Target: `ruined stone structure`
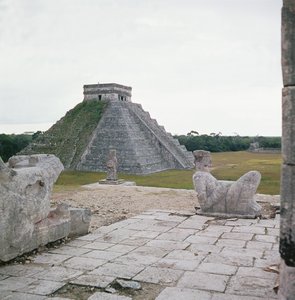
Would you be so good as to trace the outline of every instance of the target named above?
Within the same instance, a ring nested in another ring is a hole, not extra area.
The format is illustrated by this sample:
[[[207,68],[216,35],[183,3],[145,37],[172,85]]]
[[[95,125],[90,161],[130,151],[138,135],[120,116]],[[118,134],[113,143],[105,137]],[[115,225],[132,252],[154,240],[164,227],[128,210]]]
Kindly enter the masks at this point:
[[[256,171],[251,171],[242,176],[236,181],[230,181],[218,180],[211,175],[209,169],[211,166],[211,161],[210,152],[201,150],[197,150],[193,152],[195,157],[196,172],[193,176],[193,181],[195,189],[197,193],[201,209],[196,213],[211,216],[238,217],[245,217],[254,218],[257,216],[261,215],[261,206],[255,201],[254,196],[259,185],[261,177],[260,173]]]
[[[163,126],[159,126],[156,120],[151,118],[148,112],[144,111],[140,104],[131,103],[131,87],[110,83],[108,84],[84,85],[84,101],[71,110],[45,133],[41,135],[20,153],[23,154],[50,153],[59,157],[66,169],[71,169],[87,171],[107,171],[106,163],[110,149],[116,149],[116,153],[118,165],[117,171],[132,174],[146,174],[171,169],[190,169],[194,168],[193,155],[170,134],[166,132]]]
[[[100,83],[96,84],[84,85],[84,101],[91,100],[108,100],[131,101],[131,94],[132,88],[130,87],[125,86],[113,83],[99,84]]]
[[[116,149],[118,162],[118,172],[138,174],[146,174],[160,171],[168,169],[182,169],[193,168],[193,158],[192,153],[188,152],[185,147],[180,145],[178,141],[165,131],[164,127],[158,125],[157,121],[151,118],[148,112],[144,111],[140,104],[131,103],[131,88],[116,84],[98,84],[84,86],[84,101],[97,100],[107,100],[107,106],[102,117],[92,135],[92,137],[85,150],[78,164],[76,169],[80,170],[101,171],[106,171],[105,163],[110,149]]]
[[[282,91],[282,120],[283,124],[282,137],[282,156],[283,160],[281,180],[281,201],[280,252],[282,260],[280,274],[280,280],[279,299],[295,300],[295,0],[283,0],[282,17],[282,65],[283,83],[284,87]]]
[[[62,204],[55,208],[50,208],[50,198],[52,187],[59,174],[63,170],[63,166],[58,158],[53,155],[40,154],[42,155],[20,156],[15,156],[10,158],[6,166],[0,157],[0,261],[8,261],[22,254],[30,251],[48,243],[52,242],[70,235],[87,234],[90,222],[90,210],[78,209],[71,209],[66,205]]]

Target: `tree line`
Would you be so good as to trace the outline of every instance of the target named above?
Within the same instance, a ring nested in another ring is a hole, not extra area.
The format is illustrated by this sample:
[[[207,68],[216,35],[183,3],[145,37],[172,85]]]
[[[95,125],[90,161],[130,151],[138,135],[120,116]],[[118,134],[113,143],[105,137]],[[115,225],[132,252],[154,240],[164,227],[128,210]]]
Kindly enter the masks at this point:
[[[4,134],[0,134],[0,156],[5,163],[9,158],[17,153],[27,146],[32,140],[32,135],[22,134],[16,135],[14,134],[10,135]]]
[[[218,135],[213,133],[209,135],[206,134],[200,135],[194,130],[186,135],[178,135],[174,136],[180,143],[186,147],[188,151],[200,150],[204,150],[212,152],[218,152],[239,151],[248,150],[251,143],[259,143],[259,147],[264,148],[270,148],[281,149],[281,137],[269,137],[257,136],[253,137],[236,135],[234,136],[223,136],[219,133]]]
[[[260,147],[265,148],[272,148],[281,149],[281,137],[268,137],[258,136],[252,137],[235,135],[237,136],[222,136],[220,133],[207,135],[206,134],[200,135],[195,131],[192,131],[186,135],[179,135],[173,136],[179,140],[180,144],[185,145],[188,151],[192,151],[200,149],[212,152],[242,151],[249,149],[251,143],[258,142]],[[0,156],[5,162],[12,156],[16,154],[28,145],[29,143],[40,135],[42,131],[37,131],[32,135],[24,134],[14,135],[0,134]]]

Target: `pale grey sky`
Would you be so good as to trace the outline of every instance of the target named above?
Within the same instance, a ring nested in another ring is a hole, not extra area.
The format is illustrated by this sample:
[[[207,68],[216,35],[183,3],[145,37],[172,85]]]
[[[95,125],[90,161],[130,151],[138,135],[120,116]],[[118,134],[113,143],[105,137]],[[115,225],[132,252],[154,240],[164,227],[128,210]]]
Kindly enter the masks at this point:
[[[0,133],[18,133],[28,130],[46,130],[70,109],[83,100],[83,84],[111,82],[132,86],[133,90],[132,101],[140,104],[172,134],[185,134],[193,129],[201,133],[221,132],[225,135],[281,135],[281,89],[282,85],[280,63],[280,0],[0,0]]]

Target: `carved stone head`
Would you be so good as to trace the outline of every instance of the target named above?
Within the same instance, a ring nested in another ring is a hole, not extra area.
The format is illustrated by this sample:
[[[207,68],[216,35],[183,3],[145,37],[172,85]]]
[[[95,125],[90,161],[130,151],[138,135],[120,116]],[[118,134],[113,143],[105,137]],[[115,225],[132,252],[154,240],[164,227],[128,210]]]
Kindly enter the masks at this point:
[[[209,151],[201,150],[195,150],[194,152],[193,150],[194,159],[195,159],[194,161],[197,172],[198,171],[210,172],[209,168],[210,168],[212,164],[211,160],[211,156]]]

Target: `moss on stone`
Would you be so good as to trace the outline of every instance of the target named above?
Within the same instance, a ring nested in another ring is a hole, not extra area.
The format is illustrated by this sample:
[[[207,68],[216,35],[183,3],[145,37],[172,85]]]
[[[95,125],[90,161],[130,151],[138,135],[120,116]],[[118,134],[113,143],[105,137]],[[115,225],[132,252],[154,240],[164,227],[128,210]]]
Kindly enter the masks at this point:
[[[66,169],[74,169],[79,161],[79,160],[91,138],[92,134],[98,123],[106,106],[106,102],[98,101],[85,101],[77,105],[72,109],[66,113],[66,115],[58,121],[47,131],[40,135],[26,148],[20,153],[24,154],[43,153],[54,154],[59,157]]]

